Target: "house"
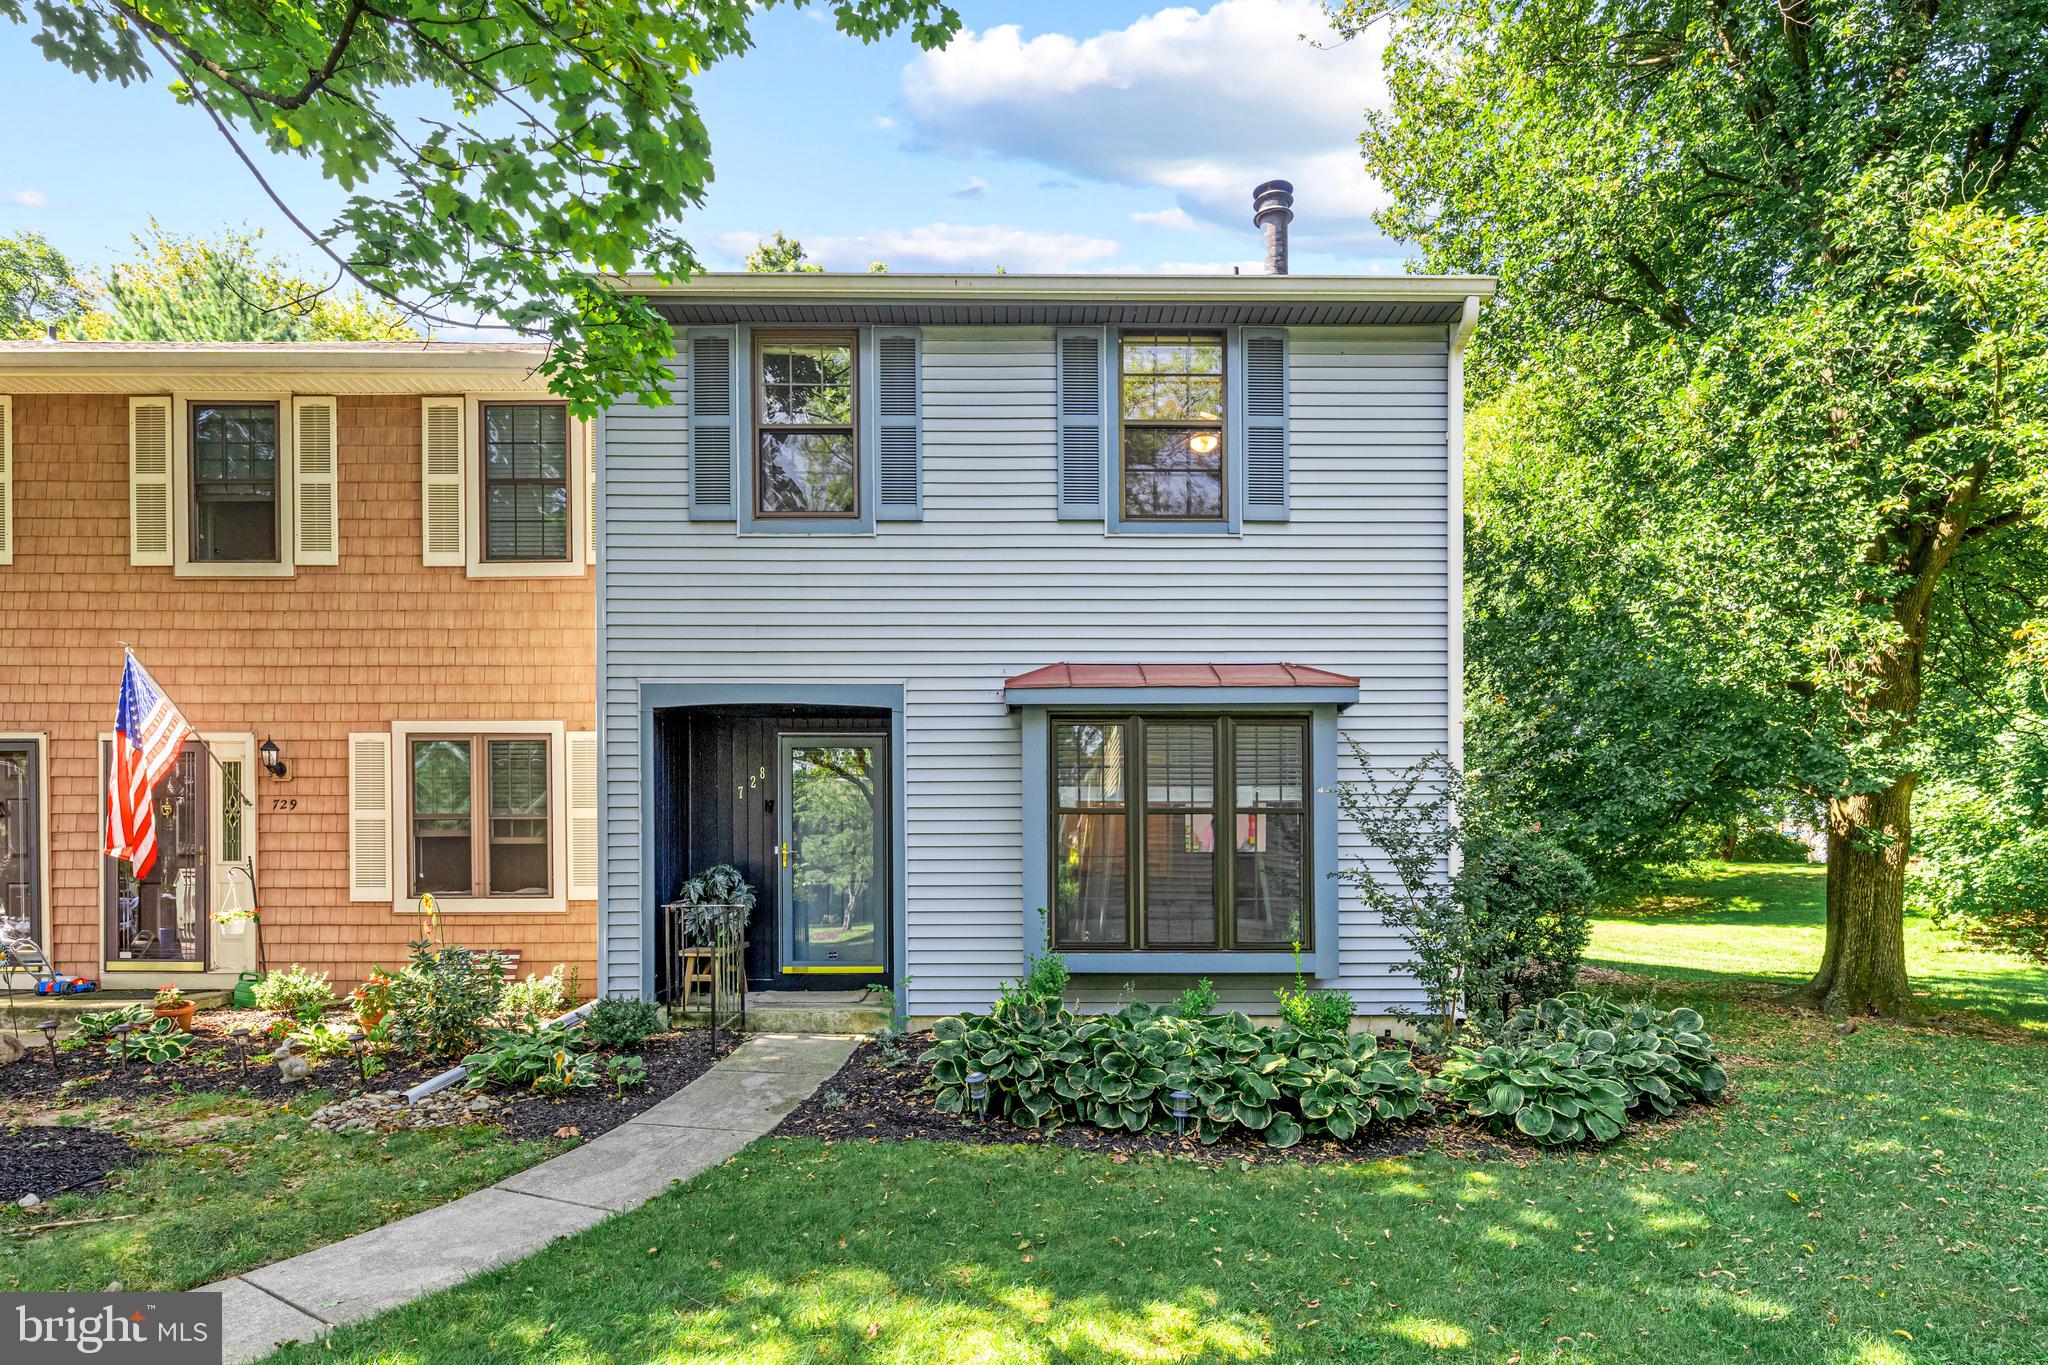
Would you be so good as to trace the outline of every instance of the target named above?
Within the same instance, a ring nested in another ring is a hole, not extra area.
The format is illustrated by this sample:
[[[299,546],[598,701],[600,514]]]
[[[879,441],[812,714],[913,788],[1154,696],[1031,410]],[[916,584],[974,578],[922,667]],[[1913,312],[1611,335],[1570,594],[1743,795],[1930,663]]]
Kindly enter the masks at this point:
[[[571,964],[588,987],[595,971],[595,739],[588,430],[545,392],[534,346],[441,344],[189,345],[24,342],[0,344],[0,886],[8,919],[47,946],[59,969],[113,986],[224,985],[255,966],[255,936],[233,911],[258,906],[267,964],[304,963],[347,989],[374,965],[399,966],[421,927],[418,893],[436,891],[450,942],[518,950],[528,970]],[[142,882],[101,852],[101,807],[125,642],[200,733],[155,795],[159,858]]]
[[[1422,1003],[1400,944],[1331,875],[1367,852],[1339,817],[1335,785],[1354,774],[1353,744],[1385,766],[1460,749],[1461,350],[1492,283],[1482,278],[1313,277],[730,274],[626,283],[677,328],[671,406],[618,405],[598,419],[598,666],[604,763],[599,968],[603,990],[665,997],[675,986],[659,915],[686,875],[729,862],[758,889],[746,970],[756,989],[888,985],[915,1019],[982,1007],[1041,950],[1064,954],[1083,1002],[1166,997],[1207,976],[1228,1003],[1271,1015],[1274,987],[1296,972],[1351,992],[1367,1017]],[[1285,186],[1263,186],[1273,268],[1284,269]]]

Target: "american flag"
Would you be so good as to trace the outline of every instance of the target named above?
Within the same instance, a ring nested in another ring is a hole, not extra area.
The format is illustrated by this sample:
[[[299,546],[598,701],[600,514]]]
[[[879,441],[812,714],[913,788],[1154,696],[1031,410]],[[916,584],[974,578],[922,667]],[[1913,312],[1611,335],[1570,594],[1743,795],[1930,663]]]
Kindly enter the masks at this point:
[[[126,653],[118,706],[113,764],[108,783],[105,854],[128,860],[137,880],[147,876],[157,857],[152,791],[177,762],[182,746],[194,731],[131,651]]]

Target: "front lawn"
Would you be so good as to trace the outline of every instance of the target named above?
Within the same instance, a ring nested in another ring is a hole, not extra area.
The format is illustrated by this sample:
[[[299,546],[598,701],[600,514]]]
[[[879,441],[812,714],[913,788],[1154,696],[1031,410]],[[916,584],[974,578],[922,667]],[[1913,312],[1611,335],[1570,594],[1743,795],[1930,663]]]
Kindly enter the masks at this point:
[[[387,1134],[327,1133],[309,1127],[305,1117],[328,1096],[312,1091],[282,1106],[225,1092],[167,1096],[145,1108],[105,1101],[82,1106],[69,1117],[126,1138],[152,1155],[141,1164],[112,1174],[98,1193],[61,1196],[34,1210],[0,1207],[0,1286],[12,1292],[81,1292],[119,1281],[128,1291],[184,1289],[256,1267],[423,1210],[504,1178],[561,1148],[561,1143],[515,1140],[492,1128],[472,1127]]]
[[[1815,865],[1717,864],[1677,874],[1633,906],[1607,913],[1595,923],[1588,964],[1669,978],[1710,982],[1767,981],[1791,985],[1809,978],[1819,963],[1825,927],[1825,869]],[[1916,992],[1928,1010],[1965,1010],[2029,1030],[2048,1032],[2048,971],[2019,957],[1984,953],[1964,945],[1956,934],[1919,915],[1908,915],[1905,926],[1909,969]]]
[[[1254,1360],[1667,1362],[1733,1360],[1893,1365],[2038,1360],[2048,1333],[2048,1122],[2039,1080],[2048,1052],[2038,1039],[1996,1027],[1905,1027],[1865,1021],[1851,1033],[1774,1005],[1775,987],[1734,977],[1796,976],[1807,872],[1776,868],[1731,870],[1729,904],[1700,907],[1693,884],[1669,890],[1723,947],[1681,934],[1677,951],[1657,936],[1672,927],[1629,915],[1602,923],[1596,949],[1607,963],[1656,976],[1602,987],[1700,1009],[1732,1065],[1734,1093],[1723,1107],[1635,1129],[1607,1149],[1477,1159],[1441,1149],[1352,1165],[1255,1165],[1092,1154],[1056,1148],[767,1138],[690,1185],[519,1264],[277,1357],[281,1361],[1115,1361]],[[1946,967],[2009,1018],[2034,1027],[2041,979],[1960,961]],[[1624,960],[1626,934],[1647,947],[1641,960]],[[1734,946],[1741,925],[1753,926],[1754,953]]]

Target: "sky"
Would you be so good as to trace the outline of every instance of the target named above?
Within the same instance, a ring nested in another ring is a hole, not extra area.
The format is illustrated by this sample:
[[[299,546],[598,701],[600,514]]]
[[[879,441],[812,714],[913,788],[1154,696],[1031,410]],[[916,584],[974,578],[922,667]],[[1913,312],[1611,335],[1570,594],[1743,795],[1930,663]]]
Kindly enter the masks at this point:
[[[714,184],[684,230],[709,269],[737,269],[754,242],[778,229],[795,237],[826,268],[859,270],[878,259],[901,271],[1253,272],[1262,252],[1249,212],[1252,185],[1277,175],[1297,187],[1291,263],[1296,274],[1398,272],[1407,253],[1370,223],[1379,191],[1364,171],[1356,143],[1366,109],[1385,103],[1376,42],[1337,43],[1315,0],[1220,0],[1187,8],[1096,0],[963,0],[964,30],[945,51],[922,54],[904,37],[868,46],[834,32],[824,11],[777,8],[757,20],[754,51],[708,70],[694,86],[713,144]],[[151,217],[178,234],[261,229],[265,246],[311,268],[313,256],[197,109],[176,106],[162,86],[96,85],[42,58],[24,25],[0,24],[0,126],[11,130],[0,153],[0,235],[37,230],[86,269],[126,254]],[[265,164],[301,217],[323,226],[342,197],[302,163]]]

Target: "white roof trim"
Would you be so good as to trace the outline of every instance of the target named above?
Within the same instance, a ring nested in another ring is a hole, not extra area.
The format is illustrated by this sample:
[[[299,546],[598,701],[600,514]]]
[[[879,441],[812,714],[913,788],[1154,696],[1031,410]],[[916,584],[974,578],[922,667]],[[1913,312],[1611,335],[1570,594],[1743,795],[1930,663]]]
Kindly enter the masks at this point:
[[[1381,276],[1245,275],[1241,276],[934,274],[788,272],[784,273],[706,273],[676,284],[642,272],[613,277],[623,292],[698,300],[727,298],[744,301],[933,303],[942,301],[1081,303],[1344,303],[1461,301],[1470,296],[1492,297],[1495,279],[1485,276]]]
[[[0,341],[0,393],[218,393],[258,386],[324,394],[420,394],[478,392],[546,392],[546,380],[536,372],[547,348],[530,344],[451,343],[127,343]]]

